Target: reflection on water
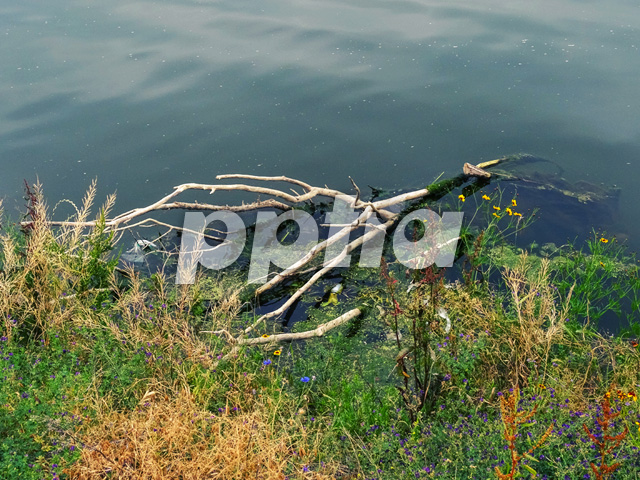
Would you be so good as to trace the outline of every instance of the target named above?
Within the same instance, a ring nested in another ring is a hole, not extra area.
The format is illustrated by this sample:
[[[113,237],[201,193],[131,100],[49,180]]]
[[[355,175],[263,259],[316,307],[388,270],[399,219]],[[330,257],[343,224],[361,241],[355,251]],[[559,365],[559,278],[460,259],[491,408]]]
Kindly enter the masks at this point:
[[[638,51],[637,6],[632,2],[537,2],[481,0],[476,2],[371,0],[302,2],[194,1],[113,1],[94,4],[55,1],[6,3],[0,7],[0,157],[3,167],[0,188],[9,199],[19,198],[22,178],[43,180],[48,197],[80,199],[91,178],[98,177],[102,193],[118,190],[119,211],[151,201],[183,181],[211,182],[218,173],[284,174],[349,190],[348,174],[364,185],[398,188],[423,186],[442,173],[457,173],[465,161],[478,162],[521,151],[553,160],[564,169],[564,177],[620,185],[623,206],[639,202],[635,180],[638,170]],[[605,227],[637,237],[638,212],[624,207],[618,221]],[[591,229],[580,219],[571,219],[578,228]]]

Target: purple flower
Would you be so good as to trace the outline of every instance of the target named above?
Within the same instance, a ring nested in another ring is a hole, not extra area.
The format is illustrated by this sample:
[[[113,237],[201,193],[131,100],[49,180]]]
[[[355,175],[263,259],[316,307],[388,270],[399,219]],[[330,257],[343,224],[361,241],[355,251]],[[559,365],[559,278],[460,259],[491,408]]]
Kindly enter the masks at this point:
[[[271,364],[273,362],[269,359],[267,359],[263,361],[263,365],[265,365],[266,366]]]
[[[306,383],[310,381],[310,378],[305,376],[300,379],[301,382]]]

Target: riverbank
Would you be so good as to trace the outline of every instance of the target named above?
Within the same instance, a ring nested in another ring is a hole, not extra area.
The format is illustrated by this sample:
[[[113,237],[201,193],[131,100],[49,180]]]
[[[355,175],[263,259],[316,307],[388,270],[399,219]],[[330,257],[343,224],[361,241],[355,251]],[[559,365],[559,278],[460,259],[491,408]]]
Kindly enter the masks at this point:
[[[88,237],[76,228],[50,228],[44,201],[35,193],[28,213],[32,222],[25,232],[5,226],[2,237],[0,371],[0,477],[5,478],[134,478],[299,479],[498,478],[514,478],[513,473],[540,478],[593,478],[604,469],[597,442],[617,443],[603,435],[620,435],[619,444],[604,456],[605,465],[620,463],[614,478],[638,478],[640,445],[638,325],[632,317],[628,329],[612,337],[597,330],[597,319],[610,313],[637,312],[637,263],[615,239],[596,232],[586,245],[560,248],[532,246],[530,256],[510,245],[510,233],[519,227],[517,200],[478,191],[478,223],[464,227],[456,283],[437,267],[411,272],[391,261],[380,270],[351,268],[341,275],[342,290],[332,302],[326,296],[337,280],[324,280],[302,297],[305,317],[290,325],[267,321],[249,335],[265,342],[235,350],[231,339],[255,321],[258,304],[241,271],[201,274],[194,285],[176,285],[171,277],[158,272],[148,278],[131,268],[121,271],[113,254],[113,235],[104,231],[104,210]],[[320,337],[294,342],[279,342],[279,333],[307,331],[358,307],[360,315]],[[295,283],[277,291],[285,296]],[[518,418],[517,411],[534,413]]]

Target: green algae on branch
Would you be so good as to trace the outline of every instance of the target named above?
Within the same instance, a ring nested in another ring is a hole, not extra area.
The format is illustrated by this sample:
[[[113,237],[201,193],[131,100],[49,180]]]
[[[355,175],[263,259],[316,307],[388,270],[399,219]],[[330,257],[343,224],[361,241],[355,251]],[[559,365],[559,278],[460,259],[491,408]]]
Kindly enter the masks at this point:
[[[528,154],[522,153],[501,158],[501,164],[506,162],[515,163],[515,167],[508,171],[493,169],[492,171],[501,181],[514,181],[521,182],[537,189],[557,192],[567,197],[574,198],[582,203],[600,203],[612,201],[616,201],[619,197],[621,190],[617,187],[598,185],[582,180],[571,182],[562,176],[563,171],[555,162]],[[524,171],[519,173],[519,168],[542,163],[554,167],[555,171],[549,173],[539,169],[528,172]]]
[[[491,179],[501,181],[519,182],[536,189],[557,192],[567,197],[574,198],[582,203],[602,203],[618,200],[620,193],[620,189],[616,187],[607,187],[580,180],[573,183],[562,177],[562,169],[552,161],[526,153],[517,153],[475,165],[483,171],[491,167],[491,176],[475,175],[472,170],[452,178],[434,182],[427,187],[429,191],[428,200],[438,200],[467,183],[470,177],[476,177],[477,181],[464,188],[464,196],[470,196],[478,190],[490,183]],[[553,172],[547,172],[536,170],[529,172],[523,171],[519,173],[518,170],[534,164],[545,164],[554,166],[557,171]],[[498,165],[503,166],[508,163],[509,170],[494,168]]]

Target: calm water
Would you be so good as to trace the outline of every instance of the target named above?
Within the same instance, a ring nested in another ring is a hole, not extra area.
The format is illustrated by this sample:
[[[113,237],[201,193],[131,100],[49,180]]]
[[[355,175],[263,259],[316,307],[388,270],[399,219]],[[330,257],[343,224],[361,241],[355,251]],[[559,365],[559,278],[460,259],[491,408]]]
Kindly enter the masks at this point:
[[[629,1],[594,2],[586,1],[424,1],[376,0],[247,2],[242,0],[198,1],[2,1],[0,8],[0,131],[1,193],[10,203],[21,197],[22,179],[43,181],[48,198],[80,200],[91,178],[98,177],[101,195],[117,190],[119,211],[151,202],[177,184],[190,181],[212,182],[219,173],[285,174],[347,190],[349,174],[361,185],[397,188],[421,187],[442,173],[455,174],[466,160],[475,163],[515,152],[528,152],[558,163],[567,179],[615,184],[622,188],[619,216],[614,220],[600,219],[598,227],[640,239],[639,146],[640,4]],[[585,231],[592,227],[579,214],[569,220]]]

